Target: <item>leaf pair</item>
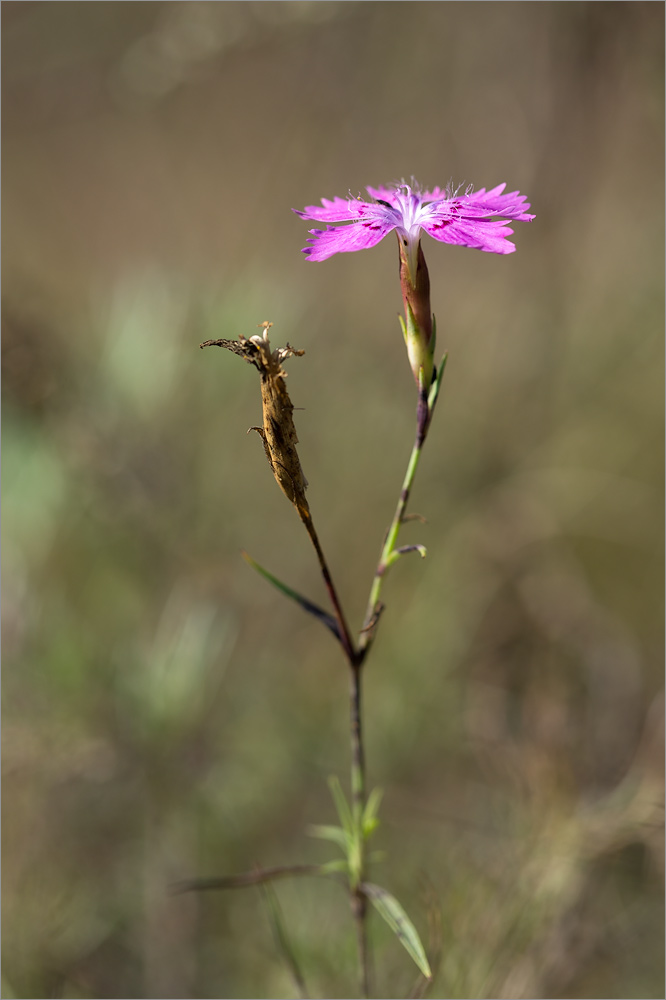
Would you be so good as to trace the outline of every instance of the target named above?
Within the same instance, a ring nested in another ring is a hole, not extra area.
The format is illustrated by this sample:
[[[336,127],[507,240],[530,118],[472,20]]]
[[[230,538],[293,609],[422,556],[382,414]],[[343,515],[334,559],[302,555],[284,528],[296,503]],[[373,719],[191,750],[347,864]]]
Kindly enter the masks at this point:
[[[370,793],[362,813],[357,822],[337,778],[332,776],[329,783],[341,826],[319,825],[310,827],[308,832],[313,836],[333,842],[343,850],[346,859],[331,861],[323,867],[332,872],[347,872],[351,884],[367,898],[398,939],[427,980],[432,978],[432,972],[423,946],[415,927],[396,898],[382,887],[365,881],[359,881],[362,866],[363,846],[379,825],[378,812],[383,793],[381,789],[376,788]]]

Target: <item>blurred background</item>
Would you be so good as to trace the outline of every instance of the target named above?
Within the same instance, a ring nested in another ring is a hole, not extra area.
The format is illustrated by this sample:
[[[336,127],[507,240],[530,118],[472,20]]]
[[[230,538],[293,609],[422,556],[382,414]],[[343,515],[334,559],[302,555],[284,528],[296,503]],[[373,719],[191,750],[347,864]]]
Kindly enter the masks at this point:
[[[262,321],[273,320],[272,342],[306,349],[287,365],[310,503],[350,620],[359,628],[383,534],[391,518],[413,437],[415,392],[397,319],[401,307],[395,241],[315,265],[300,255],[308,227],[289,210],[413,176],[423,185],[507,185],[526,194],[538,218],[515,227],[516,254],[504,257],[424,241],[441,348],[451,352],[443,389],[411,507],[428,521],[406,525],[402,541],[426,543],[429,558],[401,560],[384,586],[387,609],[365,674],[368,781],[386,790],[376,845],[387,854],[371,876],[402,900],[438,966],[431,997],[663,997],[662,686],[664,134],[664,6],[656,3],[194,2],[3,3],[3,307],[4,997],[287,997],[296,995],[258,890],[173,897],[168,888],[178,879],[330,858],[335,848],[307,836],[307,824],[336,822],[326,778],[348,776],[347,669],[330,635],[246,566],[241,548],[313,600],[326,601],[313,552],[295,513],[273,482],[260,442],[245,431],[261,417],[257,373],[228,352],[197,349],[204,338],[251,336]],[[312,997],[355,996],[355,945],[347,898],[337,885],[300,879],[277,887],[285,921]],[[376,919],[372,929],[377,997],[409,996],[416,967]]]

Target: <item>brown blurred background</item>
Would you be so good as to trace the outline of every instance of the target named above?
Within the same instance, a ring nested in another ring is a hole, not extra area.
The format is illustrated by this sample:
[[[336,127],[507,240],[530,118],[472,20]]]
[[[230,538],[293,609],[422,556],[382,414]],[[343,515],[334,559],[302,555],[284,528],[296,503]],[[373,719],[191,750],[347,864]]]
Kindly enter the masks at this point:
[[[385,589],[387,609],[366,675],[368,780],[386,789],[374,879],[399,897],[427,942],[438,905],[440,962],[431,997],[663,997],[662,732],[664,7],[661,3],[179,2],[5,2],[3,12],[4,997],[284,997],[296,995],[257,891],[174,898],[168,888],[178,878],[330,858],[329,846],[306,836],[307,824],[336,821],[325,779],[348,772],[347,677],[332,637],[242,563],[241,548],[315,600],[325,601],[314,557],[298,519],[273,482],[259,442],[244,432],[260,415],[256,372],[227,352],[197,350],[204,338],[250,336],[262,320],[274,320],[273,340],[307,350],[288,366],[310,502],[351,621],[360,625],[375,562],[411,446],[416,399],[396,316],[401,307],[395,242],[314,265],[300,255],[308,228],[289,209],[413,175],[424,185],[501,183],[527,194],[538,219],[516,227],[516,255],[500,257],[425,241],[441,344],[451,359],[411,505],[428,520],[406,526],[403,541],[427,544],[428,560],[408,557],[393,570]],[[354,941],[346,898],[337,886],[302,880],[278,887],[285,919],[313,997],[354,996]],[[407,996],[416,972],[404,950],[376,920],[372,926],[377,996]]]

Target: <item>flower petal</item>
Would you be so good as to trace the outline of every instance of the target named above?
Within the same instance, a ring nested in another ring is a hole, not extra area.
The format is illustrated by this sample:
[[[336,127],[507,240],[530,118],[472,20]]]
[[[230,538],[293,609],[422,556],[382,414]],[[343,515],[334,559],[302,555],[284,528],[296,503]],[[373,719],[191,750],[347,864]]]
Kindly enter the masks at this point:
[[[440,188],[440,187],[436,187],[432,190],[423,192],[422,197],[423,202],[430,202],[444,200],[448,197],[446,190]]]
[[[372,198],[379,202],[382,201],[387,203],[397,210],[401,210],[401,203],[394,189],[382,187],[375,188],[371,187],[366,187],[366,189]]]
[[[316,206],[308,206],[301,210],[292,209],[300,218],[323,222],[344,222],[367,217],[377,206],[359,199],[345,199],[337,197],[331,200],[322,198],[322,207]]]
[[[461,218],[437,219],[424,221],[422,227],[433,238],[441,242],[473,248],[488,252],[506,254],[514,252],[517,247],[506,238],[514,233],[503,220],[497,221],[475,220]]]
[[[523,211],[531,207],[526,198],[517,191],[502,195],[505,183],[486,193],[484,189],[470,194],[461,199],[453,199],[482,209],[490,214],[499,215],[519,221],[531,221],[536,217]]]
[[[391,231],[395,228],[395,224],[387,221],[365,220],[350,225],[338,227],[329,227],[325,230],[310,230],[313,239],[306,241],[311,245],[304,248],[302,252],[307,255],[309,260],[316,261],[323,261],[336,253],[351,252],[372,247],[378,243]]]

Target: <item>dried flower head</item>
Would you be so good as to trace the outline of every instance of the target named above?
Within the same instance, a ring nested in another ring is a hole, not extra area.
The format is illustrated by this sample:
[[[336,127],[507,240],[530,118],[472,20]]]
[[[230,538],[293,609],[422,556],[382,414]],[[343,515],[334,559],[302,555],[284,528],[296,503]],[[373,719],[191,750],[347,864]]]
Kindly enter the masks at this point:
[[[301,467],[296,447],[298,440],[293,420],[293,408],[284,380],[286,376],[281,363],[290,356],[302,356],[305,351],[293,349],[288,343],[285,348],[271,349],[268,332],[273,323],[265,322],[260,325],[264,333],[247,338],[241,335],[238,341],[226,340],[213,340],[204,342],[199,346],[220,346],[236,353],[260,371],[263,418],[263,426],[250,428],[257,431],[262,438],[266,455],[278,485],[302,517],[309,517],[309,509],[305,494],[307,483]]]

